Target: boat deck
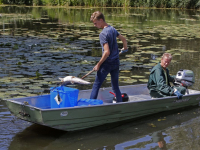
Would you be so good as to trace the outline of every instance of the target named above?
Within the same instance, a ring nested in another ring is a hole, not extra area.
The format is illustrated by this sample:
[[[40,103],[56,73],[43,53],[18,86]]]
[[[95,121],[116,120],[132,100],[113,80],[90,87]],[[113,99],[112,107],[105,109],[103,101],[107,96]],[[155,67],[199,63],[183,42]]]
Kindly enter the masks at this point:
[[[151,96],[150,95],[146,95],[142,94],[143,95],[130,95],[129,97],[129,101],[139,101],[151,99]]]

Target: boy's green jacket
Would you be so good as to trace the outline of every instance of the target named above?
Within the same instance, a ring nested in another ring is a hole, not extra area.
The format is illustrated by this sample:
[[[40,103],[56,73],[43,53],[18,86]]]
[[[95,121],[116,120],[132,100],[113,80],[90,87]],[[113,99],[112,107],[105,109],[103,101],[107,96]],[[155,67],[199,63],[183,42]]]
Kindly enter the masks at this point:
[[[171,96],[173,95],[174,88],[170,86],[170,83],[169,82],[173,82],[174,81],[174,77],[169,75],[169,71],[166,67],[166,72],[168,80],[168,84],[167,82],[166,84],[166,80],[165,75],[163,69],[160,64],[159,62],[156,66],[155,65],[151,71],[148,82],[147,86],[150,91],[150,95],[152,91],[153,92],[158,92],[164,94],[162,95]]]

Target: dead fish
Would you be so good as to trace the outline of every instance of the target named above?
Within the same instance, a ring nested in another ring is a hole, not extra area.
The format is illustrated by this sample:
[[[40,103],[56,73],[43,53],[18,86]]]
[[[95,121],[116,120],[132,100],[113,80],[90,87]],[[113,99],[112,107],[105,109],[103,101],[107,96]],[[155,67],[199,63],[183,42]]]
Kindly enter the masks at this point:
[[[67,76],[64,78],[58,78],[61,80],[62,84],[63,85],[76,84],[91,84],[91,83],[80,78],[73,76]]]

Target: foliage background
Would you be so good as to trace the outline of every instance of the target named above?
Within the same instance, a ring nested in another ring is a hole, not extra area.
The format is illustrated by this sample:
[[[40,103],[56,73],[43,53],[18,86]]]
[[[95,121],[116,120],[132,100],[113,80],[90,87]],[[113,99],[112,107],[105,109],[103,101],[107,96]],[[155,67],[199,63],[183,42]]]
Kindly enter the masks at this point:
[[[24,5],[43,6],[41,5],[48,6],[90,6],[105,7],[147,7],[166,8],[180,8],[195,9],[199,8],[200,4],[200,0],[0,0],[0,4],[11,4]]]

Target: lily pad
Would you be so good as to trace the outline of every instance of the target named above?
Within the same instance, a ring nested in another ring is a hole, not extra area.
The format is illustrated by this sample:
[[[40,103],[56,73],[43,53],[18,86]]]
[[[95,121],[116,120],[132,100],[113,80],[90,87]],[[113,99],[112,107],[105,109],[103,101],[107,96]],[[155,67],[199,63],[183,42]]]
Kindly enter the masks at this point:
[[[137,75],[133,76],[130,77],[134,78],[145,78],[145,76],[140,76]]]

